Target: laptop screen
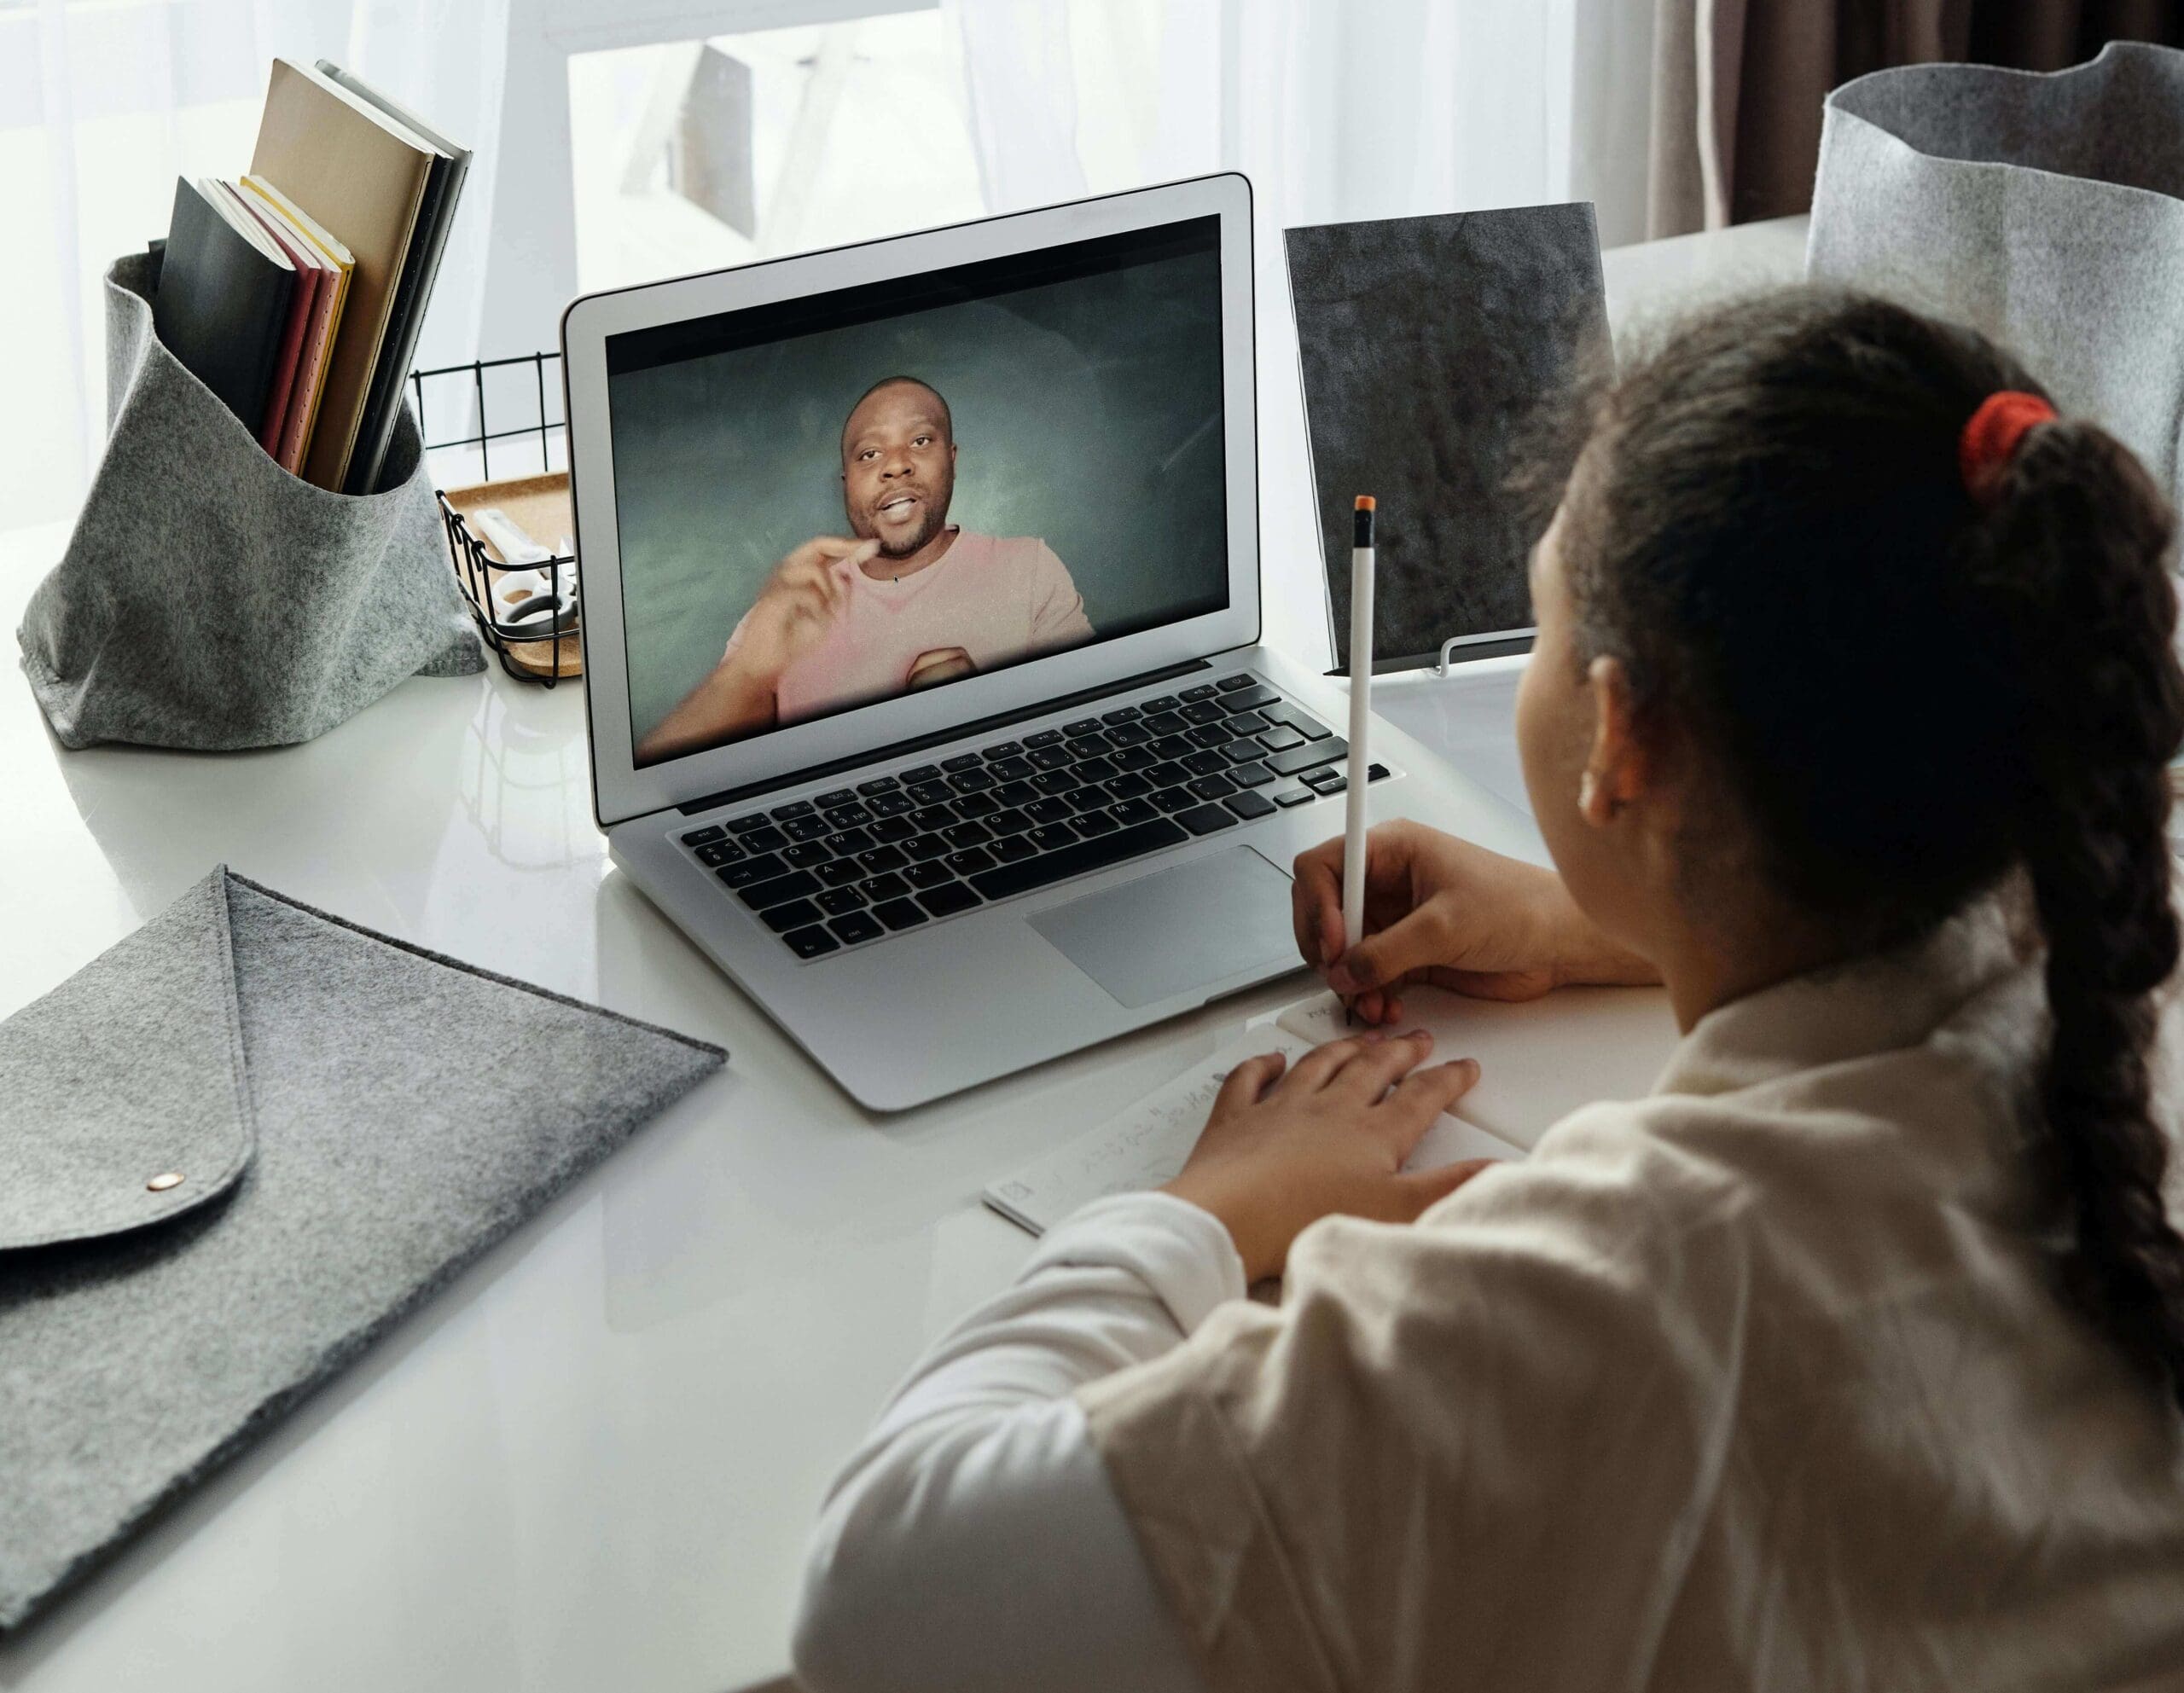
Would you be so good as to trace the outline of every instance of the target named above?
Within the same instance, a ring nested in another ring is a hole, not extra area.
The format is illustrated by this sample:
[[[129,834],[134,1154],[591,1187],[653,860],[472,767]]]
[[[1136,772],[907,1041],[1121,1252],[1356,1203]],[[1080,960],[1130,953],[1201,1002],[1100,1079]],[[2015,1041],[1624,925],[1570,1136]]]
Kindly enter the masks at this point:
[[[632,739],[639,767],[1224,608],[1228,605],[1219,217],[1207,217],[609,337],[606,356]]]

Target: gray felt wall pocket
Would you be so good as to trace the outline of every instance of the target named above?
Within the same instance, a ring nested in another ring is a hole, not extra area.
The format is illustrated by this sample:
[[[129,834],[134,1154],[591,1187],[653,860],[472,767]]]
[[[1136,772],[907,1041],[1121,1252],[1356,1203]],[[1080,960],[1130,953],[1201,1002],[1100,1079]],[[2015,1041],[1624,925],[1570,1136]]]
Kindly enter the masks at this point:
[[[325,491],[288,473],[257,444],[247,428],[159,342],[153,330],[151,260],[136,254],[114,263],[106,275],[109,440],[63,558],[33,594],[18,634],[23,666],[55,734],[71,748],[111,741],[203,750],[231,750],[307,741],[347,719],[409,676],[477,674],[484,663],[447,562],[419,436],[407,407],[396,425],[380,492],[358,497]]]
[[[1966,65],[1934,65],[1882,71],[1850,82],[1828,96],[1807,263],[1813,280],[1864,288],[1977,327],[2018,352],[2066,409],[2098,420],[2133,449],[2164,485],[2184,498],[2184,51],[2117,42],[2089,64],[2047,75]]]

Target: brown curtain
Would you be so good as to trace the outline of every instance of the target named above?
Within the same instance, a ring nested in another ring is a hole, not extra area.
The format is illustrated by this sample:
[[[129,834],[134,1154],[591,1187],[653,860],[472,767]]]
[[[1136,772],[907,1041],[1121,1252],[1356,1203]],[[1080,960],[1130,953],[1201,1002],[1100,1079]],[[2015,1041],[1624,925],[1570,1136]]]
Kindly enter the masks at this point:
[[[2184,48],[2184,0],[1656,0],[1649,234],[1658,236],[1807,211],[1817,160],[1824,96],[1845,80],[1890,66],[1940,61],[1972,61],[2050,72],[2092,57],[2111,39],[2146,40]]]

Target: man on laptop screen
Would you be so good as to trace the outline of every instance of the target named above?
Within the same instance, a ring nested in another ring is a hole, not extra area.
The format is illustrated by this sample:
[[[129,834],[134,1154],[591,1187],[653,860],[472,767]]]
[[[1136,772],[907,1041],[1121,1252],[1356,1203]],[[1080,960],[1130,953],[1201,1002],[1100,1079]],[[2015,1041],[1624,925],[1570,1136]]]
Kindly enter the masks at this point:
[[[719,664],[639,745],[640,761],[659,758],[1092,639],[1094,631],[1068,570],[1041,538],[987,536],[948,523],[958,450],[949,403],[932,386],[912,375],[890,375],[870,386],[851,408],[839,439],[844,504],[852,536],[816,536],[788,552],[733,631]]]

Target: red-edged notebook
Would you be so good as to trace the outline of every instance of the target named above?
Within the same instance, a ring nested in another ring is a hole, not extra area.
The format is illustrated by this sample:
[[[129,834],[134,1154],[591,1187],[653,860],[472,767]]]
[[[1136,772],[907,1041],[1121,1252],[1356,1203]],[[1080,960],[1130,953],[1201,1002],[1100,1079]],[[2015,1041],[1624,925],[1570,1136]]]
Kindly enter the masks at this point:
[[[276,457],[313,306],[320,290],[322,265],[291,241],[287,232],[260,214],[256,206],[232,183],[219,180],[213,184],[241,215],[263,229],[294,268],[295,281],[279,344],[264,412],[255,431],[261,446]]]
[[[265,229],[297,268],[299,304],[304,308],[303,328],[293,368],[276,379],[273,403],[280,407],[278,416],[268,411],[275,438],[267,445],[278,462],[293,473],[299,474],[324,362],[330,351],[340,293],[340,272],[316,247],[309,236],[289,221],[278,208],[237,184],[224,184]],[[288,342],[284,335],[282,359],[287,360]]]

